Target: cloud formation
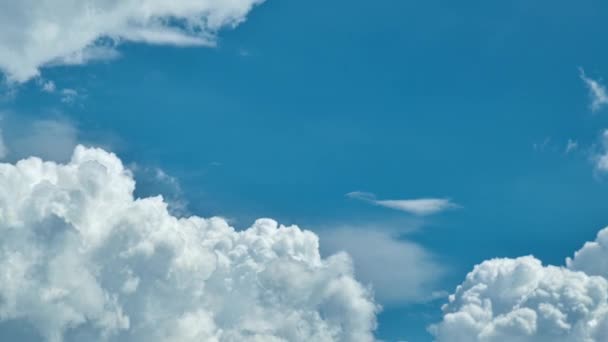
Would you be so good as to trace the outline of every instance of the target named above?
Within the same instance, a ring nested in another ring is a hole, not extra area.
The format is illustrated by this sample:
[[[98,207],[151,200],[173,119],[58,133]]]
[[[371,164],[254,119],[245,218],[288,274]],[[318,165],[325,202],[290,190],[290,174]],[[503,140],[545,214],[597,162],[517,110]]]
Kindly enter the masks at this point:
[[[359,280],[365,284],[372,284],[375,297],[383,306],[387,306],[432,300],[444,294],[439,287],[439,282],[446,273],[446,267],[430,252],[420,245],[402,238],[399,233],[380,229],[362,228],[346,228],[326,230],[320,232],[322,251],[328,251],[332,253],[343,251],[347,252],[355,261],[355,272]]]
[[[448,199],[432,198],[412,199],[386,200],[378,200],[374,194],[365,192],[356,191],[345,194],[347,197],[367,202],[375,205],[384,207],[409,213],[415,215],[424,216],[438,213],[445,210],[459,207],[454,203],[453,203]]]
[[[583,81],[589,90],[589,94],[591,101],[590,107],[593,112],[597,112],[608,104],[608,95],[605,86],[598,81],[591,78],[587,76],[582,68],[580,70],[580,76]]]
[[[97,0],[20,0],[20,1],[0,1],[0,69],[6,73],[10,81],[24,82],[38,75],[41,67],[48,65],[69,64],[82,64],[95,60],[106,60],[116,58],[119,54],[116,50],[116,46],[124,41],[151,44],[162,44],[178,46],[206,46],[214,44],[217,31],[224,27],[234,27],[243,21],[254,6],[265,0],[232,0],[228,1],[208,0],[125,0],[119,1]]]
[[[564,152],[566,154],[568,154],[578,149],[579,145],[577,141],[572,139],[568,139]]]
[[[592,157],[593,163],[594,161],[596,171],[601,172],[608,172],[608,129],[605,129],[602,133],[600,140],[600,152],[596,154]]]
[[[0,132],[4,134],[0,138],[0,159],[5,159],[10,161],[14,161],[28,156],[35,155],[45,159],[56,161],[68,161],[76,145],[79,138],[79,132],[76,126],[69,121],[60,117],[52,118],[38,118],[36,119],[15,115],[8,112],[0,112]]]
[[[161,197],[133,198],[135,183],[131,174],[116,156],[101,150],[78,146],[67,164],[44,161],[33,157],[10,164],[0,164],[0,317],[0,324],[25,321],[47,341],[287,341],[372,341],[377,309],[368,290],[355,280],[350,258],[344,252],[325,258],[320,257],[318,236],[295,226],[284,227],[269,219],[259,219],[247,230],[237,231],[221,218],[188,217],[179,219],[171,215]]]
[[[429,327],[437,342],[479,341],[484,342],[515,341],[524,342],[563,341],[567,342],[594,341],[608,341],[608,234],[608,227],[599,233],[596,241],[587,243],[575,255],[573,259],[567,259],[566,266],[543,266],[539,260],[531,256],[514,259],[495,259],[486,261],[476,266],[457,289],[443,308],[444,315],[442,322]]]

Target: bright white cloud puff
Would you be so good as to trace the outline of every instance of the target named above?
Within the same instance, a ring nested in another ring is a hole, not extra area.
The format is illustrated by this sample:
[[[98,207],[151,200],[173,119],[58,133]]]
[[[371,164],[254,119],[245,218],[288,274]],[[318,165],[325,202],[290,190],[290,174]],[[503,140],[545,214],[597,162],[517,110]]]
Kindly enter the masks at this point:
[[[114,46],[123,41],[184,46],[214,44],[214,37],[217,31],[224,27],[233,27],[242,22],[253,7],[264,0],[60,0],[21,0],[17,1],[0,1],[0,54],[0,70],[4,71],[10,81],[24,82],[38,75],[40,67],[51,64],[82,64],[92,60],[113,59],[119,55]]]
[[[553,341],[576,342],[595,342],[608,341],[608,227],[599,233],[596,241],[586,243],[582,249],[575,253],[574,258],[566,260],[566,267],[550,266],[543,266],[540,261],[531,256],[514,259],[495,259],[484,262],[476,267],[450,297],[449,303],[443,307],[444,314],[442,322],[430,327],[430,331],[435,337],[437,342],[467,342],[471,341],[490,342],[508,341],[529,342],[546,342]]]
[[[116,156],[99,149],[89,149],[78,145],[70,162],[63,164],[30,158],[11,164],[0,164],[0,306],[0,324],[21,321],[31,326],[47,341],[322,341],[364,342],[373,340],[377,307],[369,291],[354,279],[351,261],[347,254],[337,254],[325,259],[320,257],[317,235],[294,226],[284,227],[269,219],[262,219],[246,230],[236,232],[224,219],[192,217],[179,219],[167,213],[167,206],[160,197],[134,199],[133,194],[135,183],[131,174]]]

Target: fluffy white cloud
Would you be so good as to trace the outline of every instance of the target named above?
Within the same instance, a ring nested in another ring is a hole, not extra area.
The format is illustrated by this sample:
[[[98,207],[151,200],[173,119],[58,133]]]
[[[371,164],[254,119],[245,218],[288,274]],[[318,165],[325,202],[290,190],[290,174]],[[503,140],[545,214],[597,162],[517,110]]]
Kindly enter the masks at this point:
[[[575,253],[573,258],[567,258],[567,266],[571,269],[582,271],[590,275],[599,275],[608,278],[608,228],[605,228],[598,233],[595,241],[585,243],[581,249]]]
[[[354,279],[351,261],[345,253],[323,259],[319,253],[317,235],[294,226],[284,227],[269,219],[262,219],[246,230],[236,232],[224,219],[192,217],[179,219],[169,214],[161,197],[134,199],[135,181],[116,156],[99,149],[88,149],[78,145],[67,165],[30,158],[11,164],[0,164],[0,310],[0,322],[22,321],[32,325],[47,341],[304,341],[372,341],[377,308],[369,292]]]
[[[443,307],[444,314],[443,321],[429,328],[438,342],[480,341],[487,342],[509,341],[532,342],[554,341],[593,342],[608,340],[608,227],[598,234],[596,241],[586,243],[582,249],[575,253],[574,258],[566,260],[566,267],[558,266],[543,266],[540,261],[531,256],[514,259],[497,259],[486,261],[476,267],[450,297],[449,303]]]
[[[358,191],[347,193],[347,197],[364,201],[372,204],[421,216],[434,214],[449,209],[459,207],[453,203],[448,199],[429,198],[415,199],[383,200],[378,200],[374,194]]]
[[[430,329],[437,341],[463,342],[476,341],[491,342],[514,341],[523,342],[564,341],[581,342],[604,341],[608,336],[608,281],[601,277],[591,276],[561,267],[550,266],[544,267],[539,260],[532,257],[523,257],[516,259],[496,259],[487,261],[475,267],[473,271],[467,275],[465,282],[458,287],[455,294],[450,297],[450,302],[443,307],[444,315],[443,321]]]
[[[250,9],[264,0],[60,0],[31,0],[9,1],[0,1],[0,69],[6,73],[11,81],[23,82],[39,74],[39,68],[45,65],[60,64],[76,64],[85,63],[91,60],[116,58],[118,54],[115,49],[116,45],[123,41],[139,42],[151,44],[167,44],[180,46],[197,45],[212,45],[217,31],[223,27],[235,26],[244,20]]]
[[[605,86],[598,81],[591,78],[586,75],[583,69],[580,69],[580,76],[583,81],[589,90],[589,95],[591,100],[590,109],[595,112],[601,109],[608,104],[608,95]]]

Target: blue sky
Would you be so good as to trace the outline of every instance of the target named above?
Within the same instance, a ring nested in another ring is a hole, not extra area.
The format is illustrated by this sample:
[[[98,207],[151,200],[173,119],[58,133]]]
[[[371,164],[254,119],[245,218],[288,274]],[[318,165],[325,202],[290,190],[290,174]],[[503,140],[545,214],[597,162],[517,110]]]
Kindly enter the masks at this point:
[[[489,258],[533,255],[548,264],[560,265],[608,222],[604,203],[608,188],[601,170],[596,169],[594,156],[602,153],[602,130],[608,127],[608,112],[602,106],[592,111],[590,92],[580,73],[599,82],[608,74],[608,48],[603,42],[608,4],[598,1],[511,1],[502,3],[474,1],[315,1],[269,0],[252,10],[243,24],[220,31],[217,47],[179,47],[125,42],[118,47],[119,58],[75,66],[43,67],[40,78],[4,86],[6,95],[0,107],[12,128],[3,128],[8,144],[27,134],[27,122],[50,120],[75,128],[65,144],[75,141],[107,147],[128,163],[136,163],[140,195],[162,193],[179,204],[181,214],[227,217],[235,227],[245,229],[258,217],[271,217],[285,224],[295,224],[320,234],[322,253],[352,248],[355,265],[369,258],[391,259],[370,277],[385,282],[386,297],[375,336],[388,341],[432,341],[426,326],[441,320],[441,306],[473,266]],[[456,205],[431,215],[420,216],[347,196],[352,191],[370,192],[381,199],[448,199]],[[369,232],[376,232],[396,253],[378,256],[384,245],[358,248]],[[414,278],[422,276],[434,293],[400,288],[421,286]],[[57,89],[45,93],[40,85],[51,80]],[[67,100],[61,89],[74,89],[78,94]],[[568,141],[576,142],[576,148],[566,152]],[[157,170],[167,173],[159,181]],[[419,274],[427,266],[432,273]]]

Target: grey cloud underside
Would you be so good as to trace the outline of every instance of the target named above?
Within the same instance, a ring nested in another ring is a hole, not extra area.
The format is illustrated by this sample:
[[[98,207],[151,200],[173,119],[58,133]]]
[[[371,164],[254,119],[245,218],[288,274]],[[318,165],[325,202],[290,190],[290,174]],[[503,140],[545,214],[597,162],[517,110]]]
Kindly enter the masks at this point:
[[[284,227],[269,219],[262,219],[246,230],[236,232],[224,219],[192,217],[179,219],[169,214],[161,197],[133,199],[134,180],[116,156],[99,149],[89,149],[79,146],[68,163],[62,164],[31,158],[12,164],[0,164],[0,327],[22,325],[31,326],[46,341],[283,341],[372,341],[377,307],[369,291],[354,279],[351,259],[345,254],[337,254],[325,259],[319,255],[317,235],[294,226]]]

